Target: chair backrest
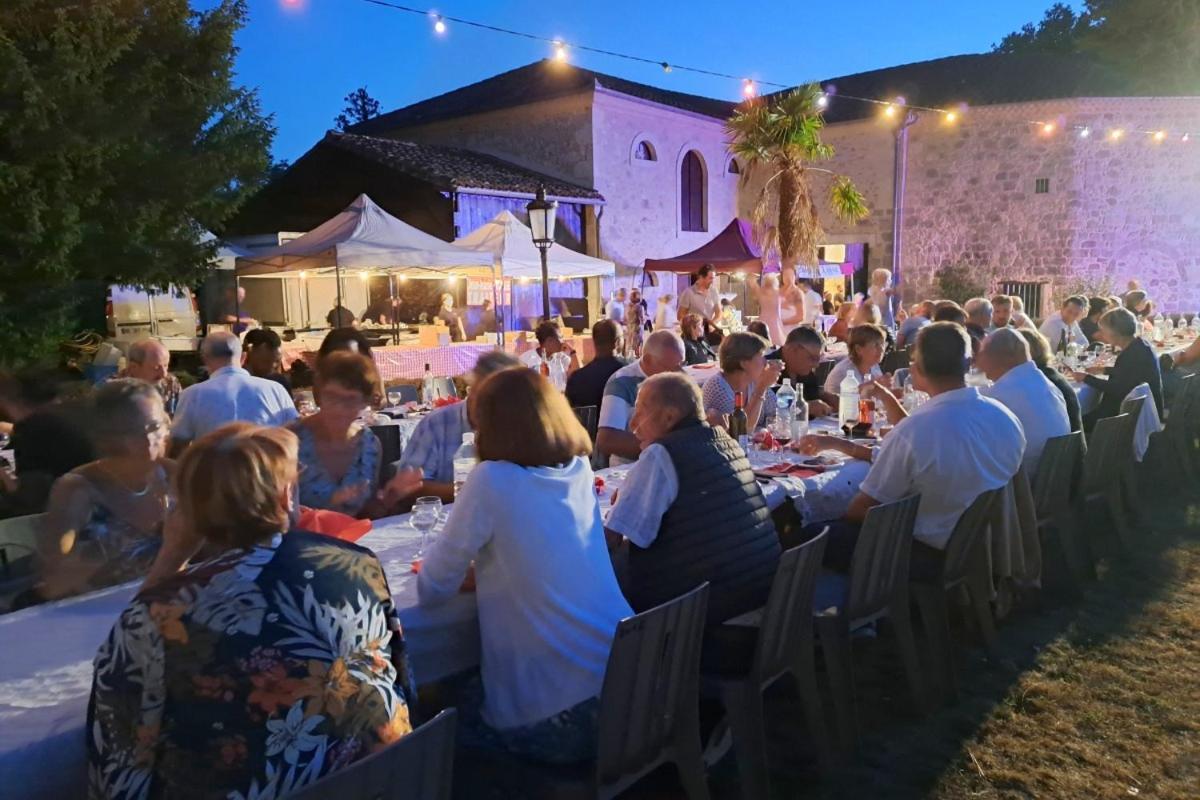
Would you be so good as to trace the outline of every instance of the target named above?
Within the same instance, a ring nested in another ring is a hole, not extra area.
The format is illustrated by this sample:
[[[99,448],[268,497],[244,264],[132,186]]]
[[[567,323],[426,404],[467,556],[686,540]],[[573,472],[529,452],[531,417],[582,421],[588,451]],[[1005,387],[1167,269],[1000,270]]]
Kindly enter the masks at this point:
[[[1200,383],[1192,374],[1180,379],[1165,413],[1164,430],[1170,437],[1186,435],[1189,426],[1195,427],[1195,420],[1190,418],[1197,408],[1197,397],[1200,397]]]
[[[412,384],[397,384],[386,387],[386,394],[399,395],[399,402],[401,405],[409,402],[420,402],[418,387]]]
[[[1121,413],[1130,415],[1135,420],[1139,419],[1143,407],[1146,401],[1146,397],[1128,397],[1121,403]]]
[[[846,614],[850,621],[867,618],[879,613],[890,604],[897,581],[907,582],[909,558],[915,521],[920,501],[920,495],[911,495],[895,502],[876,506],[868,510],[856,543],[850,570]]]
[[[1111,482],[1120,476],[1123,455],[1128,453],[1131,446],[1132,431],[1130,423],[1136,423],[1135,419],[1126,413],[1099,419],[1088,439],[1088,446],[1084,461],[1082,490],[1086,494],[1094,494],[1106,490]],[[1123,443],[1128,439],[1130,447]]]
[[[910,351],[906,348],[893,348],[883,359],[880,365],[881,370],[885,373],[892,374],[898,369],[906,368],[910,368]]]
[[[947,544],[942,578],[947,582],[959,580],[966,575],[974,548],[980,544],[993,517],[998,502],[1005,489],[1001,487],[980,494],[961,516]]]
[[[36,571],[36,565],[39,560],[39,543],[42,533],[45,514],[37,514],[0,520],[0,581],[8,581],[33,575]]]
[[[450,800],[452,787],[456,712],[452,709],[447,709],[382,751],[370,755],[296,792],[286,795],[291,800]]]
[[[819,535],[801,545],[785,551],[780,558],[764,610],[757,639],[754,672],[766,681],[793,667],[795,646],[807,636],[811,637],[814,592],[828,537],[828,526]]]
[[[1079,431],[1048,439],[1043,450],[1032,485],[1032,490],[1036,512],[1039,517],[1046,517],[1056,509],[1070,506],[1082,462],[1084,449],[1083,433]]]
[[[439,377],[435,379],[437,390],[440,397],[447,398],[457,397],[457,389],[453,379],[449,377]]]
[[[666,749],[672,745],[681,724],[696,717],[699,688],[699,661],[707,607],[709,587],[705,584],[669,602],[621,621],[616,630],[600,696],[596,776],[597,786],[610,786],[640,775],[648,767],[658,762]]]
[[[587,431],[592,442],[595,443],[598,423],[598,406],[590,405],[592,406],[577,406],[572,409],[580,423]]]
[[[381,464],[389,465],[400,460],[402,453],[400,427],[396,425],[373,425],[369,427],[379,440],[381,445]]]

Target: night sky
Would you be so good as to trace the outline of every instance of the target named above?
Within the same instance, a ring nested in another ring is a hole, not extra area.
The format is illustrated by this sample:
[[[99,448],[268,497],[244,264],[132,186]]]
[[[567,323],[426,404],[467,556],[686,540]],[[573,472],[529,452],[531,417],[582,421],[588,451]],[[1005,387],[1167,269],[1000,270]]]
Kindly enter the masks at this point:
[[[950,55],[986,51],[1005,34],[1041,17],[1050,0],[873,0],[815,3],[786,0],[753,3],[659,2],[552,3],[529,0],[444,0],[435,8],[442,13],[562,39],[736,75],[791,84]],[[450,24],[445,36],[434,35],[432,20],[353,0],[250,0],[251,20],[239,37],[239,80],[259,88],[264,110],[274,114],[278,131],[273,151],[278,158],[295,160],[331,127],[347,93],[364,84],[388,111],[551,55],[548,45]],[[571,63],[629,79],[696,94],[739,99],[740,82],[661,68],[572,51]],[[197,8],[212,6],[211,0],[194,0]],[[419,0],[409,0],[415,8],[430,7]]]

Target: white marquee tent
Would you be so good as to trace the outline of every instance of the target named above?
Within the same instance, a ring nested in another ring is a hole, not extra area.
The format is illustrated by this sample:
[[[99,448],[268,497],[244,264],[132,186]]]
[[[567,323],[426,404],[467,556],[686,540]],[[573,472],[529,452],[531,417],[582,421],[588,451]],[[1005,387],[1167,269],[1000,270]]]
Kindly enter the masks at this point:
[[[533,243],[530,229],[508,210],[501,212],[489,222],[453,242],[454,246],[494,258],[498,276],[507,279],[523,279],[541,280],[541,255]],[[548,274],[551,279],[582,278],[614,276],[615,266],[612,262],[584,255],[555,242],[548,251]]]

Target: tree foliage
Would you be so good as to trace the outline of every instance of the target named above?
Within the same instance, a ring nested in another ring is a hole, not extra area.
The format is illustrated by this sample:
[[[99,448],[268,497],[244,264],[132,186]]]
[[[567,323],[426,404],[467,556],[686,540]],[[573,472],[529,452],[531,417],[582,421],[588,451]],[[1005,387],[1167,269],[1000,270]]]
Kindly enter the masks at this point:
[[[334,119],[338,130],[345,131],[353,126],[366,121],[380,114],[380,103],[372,97],[364,86],[359,88],[345,96],[344,101],[346,105],[342,112]]]
[[[726,123],[730,151],[745,165],[739,180],[743,187],[766,176],[756,200],[753,213],[756,237],[764,250],[778,252],[782,266],[792,268],[802,262],[813,265],[817,264],[817,249],[823,238],[816,193],[811,183],[810,172],[829,172],[812,165],[833,158],[834,150],[820,138],[825,123],[818,104],[821,91],[814,83],[768,99],[749,101]],[[826,200],[835,217],[857,223],[869,214],[864,198],[847,176],[834,175]]]
[[[256,92],[234,85],[234,33],[246,22],[245,0],[224,0],[207,12],[193,11],[186,0],[99,0],[70,4],[47,0],[7,0],[0,5],[0,362],[29,356],[28,350],[11,351],[10,332],[22,331],[24,347],[34,347],[39,333],[58,336],[71,322],[77,284],[118,282],[153,287],[194,282],[210,264],[216,246],[201,239],[202,230],[219,228],[266,172],[273,125],[261,112]]]
[[[1086,54],[1115,69],[1129,80],[1134,90],[1147,95],[1200,95],[1200,3],[1195,0],[1087,0],[1078,14],[1062,3],[1052,5],[1037,25],[1027,24],[1020,30],[1005,37],[993,48],[998,52],[1018,52],[1033,51]]]

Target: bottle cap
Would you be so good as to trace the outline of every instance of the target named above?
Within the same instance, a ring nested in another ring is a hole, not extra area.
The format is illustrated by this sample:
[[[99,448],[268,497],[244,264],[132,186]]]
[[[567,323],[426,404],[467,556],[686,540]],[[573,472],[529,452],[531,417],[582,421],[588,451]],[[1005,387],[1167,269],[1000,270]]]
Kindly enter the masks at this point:
[[[475,440],[475,432],[465,432],[462,436],[462,444],[474,444]]]

